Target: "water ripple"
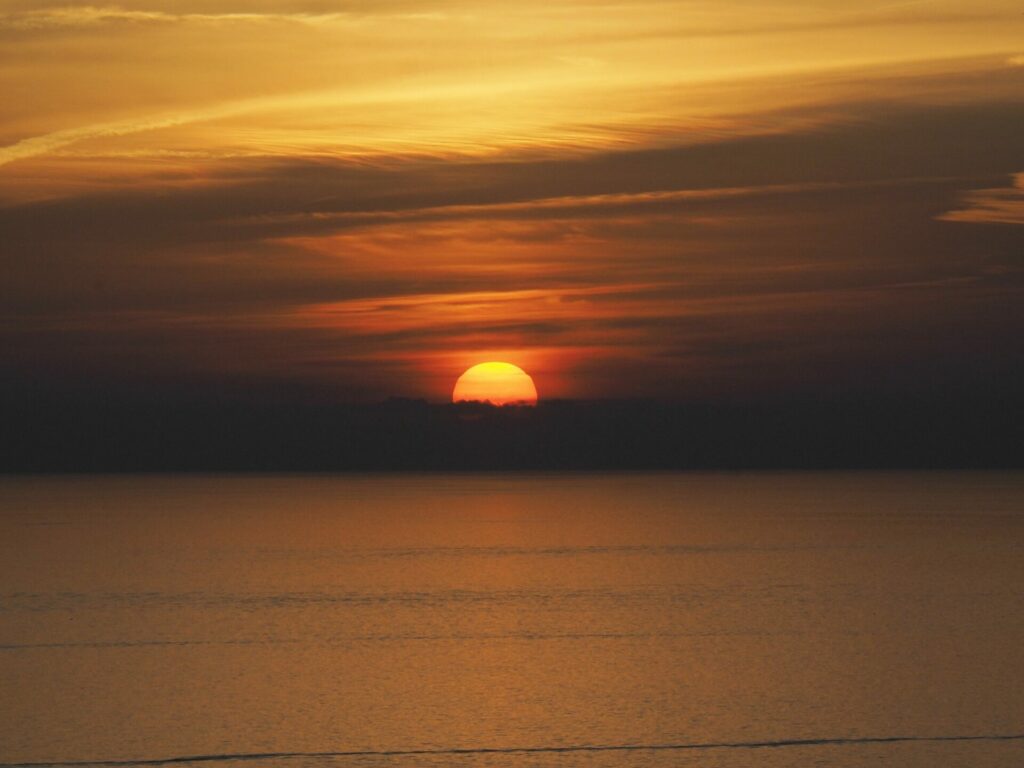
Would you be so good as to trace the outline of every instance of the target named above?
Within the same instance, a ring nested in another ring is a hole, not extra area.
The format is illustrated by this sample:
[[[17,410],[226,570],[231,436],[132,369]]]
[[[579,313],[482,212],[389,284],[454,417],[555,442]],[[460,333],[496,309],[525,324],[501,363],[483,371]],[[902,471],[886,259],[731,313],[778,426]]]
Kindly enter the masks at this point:
[[[670,751],[739,749],[743,750],[821,746],[848,746],[915,742],[1024,741],[1024,734],[986,734],[982,735],[892,736],[789,739],[766,741],[653,744],[575,745],[560,746],[433,748],[383,750],[351,750],[308,752],[227,753],[126,760],[96,760],[0,763],[0,768],[73,768],[79,766],[152,766],[187,763],[305,758],[433,756],[598,752]]]

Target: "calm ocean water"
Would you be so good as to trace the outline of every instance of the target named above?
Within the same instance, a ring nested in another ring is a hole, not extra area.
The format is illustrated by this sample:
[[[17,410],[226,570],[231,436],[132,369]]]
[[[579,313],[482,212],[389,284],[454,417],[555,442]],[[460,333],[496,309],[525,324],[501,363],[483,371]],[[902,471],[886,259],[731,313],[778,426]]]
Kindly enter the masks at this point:
[[[832,474],[468,475],[56,478],[0,478],[0,763],[131,762],[202,755],[214,766],[865,766],[1024,766],[1024,729],[1024,474]]]

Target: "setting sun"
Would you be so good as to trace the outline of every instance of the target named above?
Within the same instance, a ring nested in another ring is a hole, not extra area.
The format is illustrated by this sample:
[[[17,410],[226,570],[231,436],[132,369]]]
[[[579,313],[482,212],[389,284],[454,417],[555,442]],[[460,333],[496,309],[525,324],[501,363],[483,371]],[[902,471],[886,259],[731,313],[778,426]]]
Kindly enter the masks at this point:
[[[535,405],[538,398],[537,391],[531,377],[517,366],[502,362],[486,362],[474,366],[465,371],[456,382],[452,397],[452,402],[469,401],[487,401],[494,405],[520,404]]]

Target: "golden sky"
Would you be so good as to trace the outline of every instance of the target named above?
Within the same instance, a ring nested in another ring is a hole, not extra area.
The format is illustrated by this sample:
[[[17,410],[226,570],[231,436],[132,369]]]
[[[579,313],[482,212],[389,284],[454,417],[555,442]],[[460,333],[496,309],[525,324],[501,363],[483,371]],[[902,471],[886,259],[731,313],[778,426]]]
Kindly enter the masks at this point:
[[[729,0],[395,1],[145,0],[105,5],[7,0],[0,7],[0,254],[4,271],[1,369],[10,377],[99,382],[294,382],[345,400],[407,395],[445,401],[460,371],[482,360],[508,360],[533,374],[542,397],[701,397],[883,385],[901,389],[935,376],[958,381],[1022,374],[1012,344],[1024,327],[1019,307],[1024,296],[1024,16],[1019,0],[869,2]]]

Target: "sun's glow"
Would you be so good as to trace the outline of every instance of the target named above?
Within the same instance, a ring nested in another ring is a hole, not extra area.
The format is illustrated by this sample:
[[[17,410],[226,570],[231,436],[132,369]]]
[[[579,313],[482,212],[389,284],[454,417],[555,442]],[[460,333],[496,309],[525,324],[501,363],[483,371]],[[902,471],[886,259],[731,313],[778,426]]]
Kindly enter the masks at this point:
[[[537,390],[531,377],[517,366],[503,362],[486,362],[474,366],[465,371],[456,382],[452,397],[453,402],[468,401],[489,402],[494,405],[520,404],[535,405],[538,399]]]

